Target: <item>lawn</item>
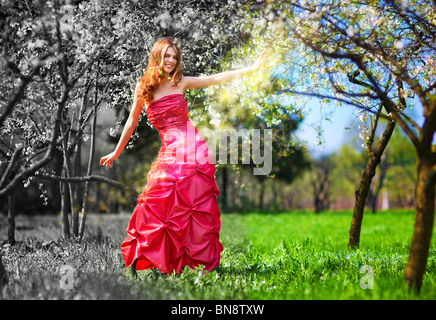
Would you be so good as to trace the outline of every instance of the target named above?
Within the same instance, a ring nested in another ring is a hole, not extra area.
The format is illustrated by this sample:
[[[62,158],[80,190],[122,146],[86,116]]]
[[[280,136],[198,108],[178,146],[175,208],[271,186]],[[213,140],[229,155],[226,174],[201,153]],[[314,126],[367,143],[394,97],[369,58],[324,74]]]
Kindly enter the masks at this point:
[[[180,275],[167,276],[153,270],[139,271],[137,280],[126,274],[118,244],[124,239],[129,214],[109,215],[89,215],[86,238],[81,244],[73,240],[60,239],[59,217],[17,217],[17,244],[12,246],[5,244],[1,246],[3,261],[8,272],[9,283],[1,293],[4,299],[243,299],[293,300],[310,299],[436,299],[436,275],[435,240],[433,239],[422,290],[419,296],[413,292],[409,293],[403,276],[413,229],[414,213],[410,211],[389,211],[366,215],[363,221],[360,250],[347,251],[348,233],[352,212],[329,212],[318,215],[308,211],[275,214],[223,214],[221,237],[223,248],[220,270],[205,274],[200,270],[184,269]],[[6,217],[0,216],[0,229],[3,241],[6,236]]]

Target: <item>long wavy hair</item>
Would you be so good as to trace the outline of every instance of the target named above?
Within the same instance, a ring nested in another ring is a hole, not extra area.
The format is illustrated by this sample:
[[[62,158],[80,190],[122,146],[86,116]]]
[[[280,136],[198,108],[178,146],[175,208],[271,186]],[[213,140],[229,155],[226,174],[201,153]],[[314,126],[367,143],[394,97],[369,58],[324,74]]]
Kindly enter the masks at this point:
[[[172,47],[176,53],[177,58],[177,62],[175,67],[169,75],[169,79],[173,82],[173,86],[176,86],[182,80],[181,63],[181,51],[177,43],[177,40],[171,37],[165,37],[160,39],[153,45],[146,70],[143,76],[138,81],[138,97],[141,103],[150,104],[153,100],[154,92],[159,85],[162,84],[165,79],[163,72],[164,57],[166,50],[170,47]]]

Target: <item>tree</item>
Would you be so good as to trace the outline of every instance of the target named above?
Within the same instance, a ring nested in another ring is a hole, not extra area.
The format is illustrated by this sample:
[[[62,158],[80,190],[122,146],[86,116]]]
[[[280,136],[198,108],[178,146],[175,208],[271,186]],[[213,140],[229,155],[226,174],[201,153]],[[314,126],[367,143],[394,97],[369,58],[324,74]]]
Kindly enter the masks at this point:
[[[415,151],[413,146],[400,128],[397,127],[393,135],[387,151],[386,171],[385,196],[388,192],[389,200],[389,205],[393,207],[411,208],[415,207],[416,203],[414,193],[416,182],[416,160]]]
[[[355,194],[356,199],[353,212],[353,216],[349,233],[350,236],[348,246],[350,248],[355,248],[359,247],[361,226],[365,205],[366,205],[370,188],[376,169],[379,164],[393,132],[396,124],[393,120],[388,122],[380,140],[373,150],[373,144],[378,121],[379,113],[377,113],[375,117],[371,133],[365,145],[368,157],[368,160],[365,168],[363,172],[359,187]]]
[[[293,1],[277,3],[272,12],[280,20],[296,42],[303,46],[304,60],[320,71],[311,78],[311,90],[299,92],[298,88],[309,88],[302,82],[290,88],[287,92],[304,93],[357,107],[364,113],[377,114],[378,106],[382,102],[384,110],[380,113],[380,117],[396,123],[405,133],[415,148],[417,158],[416,217],[413,237],[405,274],[409,288],[415,287],[419,293],[422,283],[422,277],[426,266],[434,219],[435,187],[436,177],[434,173],[436,155],[432,146],[433,136],[436,129],[436,72],[434,60],[436,28],[434,21],[436,14],[434,7],[425,1],[413,1],[406,3],[393,0],[385,1],[369,1],[363,2],[350,0],[342,2],[331,1],[321,4],[309,1],[301,2]],[[424,120],[422,125],[418,124],[403,111],[409,106],[408,97],[416,96],[423,109]],[[366,85],[349,84],[348,78],[355,75],[356,80]],[[406,106],[401,102],[406,99]]]
[[[75,99],[83,86],[81,80],[91,69],[97,59],[102,57],[112,45],[113,41],[97,42],[86,51],[81,43],[83,39],[78,31],[73,30],[72,25],[68,23],[71,16],[71,6],[58,1],[18,4],[6,3],[2,9],[6,30],[2,39],[3,54],[2,85],[5,89],[2,99],[7,102],[1,113],[1,128],[2,136],[1,143],[3,171],[0,181],[0,197],[8,196],[12,200],[12,193],[20,182],[26,187],[34,177],[45,180],[66,181],[70,183],[69,188],[64,190],[68,195],[68,201],[73,202],[73,190],[71,183],[78,180],[100,180],[119,185],[119,183],[103,177],[73,177],[71,163],[70,150],[76,147],[87,121],[91,118],[92,112],[75,114]],[[60,176],[52,172],[53,161],[58,151],[62,151],[63,159],[62,165],[64,174]],[[73,233],[78,236],[78,215],[73,212]],[[69,234],[68,217],[64,211],[64,236]],[[43,184],[39,183],[45,203],[48,199],[44,193]],[[77,121],[70,121],[74,116]],[[76,133],[71,127],[77,128]]]
[[[44,101],[44,95],[37,90],[30,92],[30,85],[41,87],[40,83],[35,80],[43,73],[42,69],[48,65],[60,65],[61,55],[59,46],[52,44],[49,28],[41,17],[46,17],[42,3],[36,3],[31,10],[21,12],[21,4],[3,6],[5,31],[2,38],[3,56],[2,63],[4,67],[2,71],[3,101],[7,101],[2,109],[1,120],[2,141],[1,145],[3,166],[0,189],[0,196],[8,196],[10,205],[14,202],[12,193],[20,182],[28,180],[35,172],[49,163],[56,150],[58,135],[60,131],[61,115],[65,107],[68,95],[69,85],[75,83],[76,79],[59,91],[59,98],[53,101],[54,103],[37,110],[35,107],[39,101]],[[13,222],[12,210],[9,210],[10,222]],[[25,107],[21,104],[25,99],[29,102]],[[44,41],[50,41],[51,45],[44,45]],[[32,37],[35,33],[39,33],[39,37]],[[59,23],[58,28],[54,28],[50,31],[59,30]],[[39,23],[31,24],[39,19]],[[14,239],[9,239],[12,243]]]
[[[286,100],[285,95],[279,97],[275,95],[276,91],[283,86],[284,80],[277,68],[282,60],[279,56],[270,51],[279,51],[286,49],[286,38],[274,23],[267,23],[262,8],[262,2],[250,3],[245,6],[244,19],[234,19],[232,27],[241,29],[242,38],[239,44],[233,47],[221,61],[221,69],[227,70],[237,68],[252,62],[265,50],[269,50],[271,54],[265,66],[255,73],[222,85],[207,88],[203,91],[206,96],[205,103],[205,111],[200,115],[209,122],[205,125],[215,131],[227,128],[232,128],[239,130],[250,128],[261,129],[261,135],[267,130],[272,130],[273,139],[271,149],[272,162],[271,171],[254,176],[258,187],[259,195],[256,200],[258,209],[264,210],[265,186],[269,178],[273,178],[290,183],[309,165],[304,148],[294,142],[294,134],[302,120],[301,114],[295,109],[293,104]],[[228,185],[230,167],[226,167],[220,164],[223,186]],[[252,171],[255,164],[252,157],[245,168]],[[222,195],[228,196],[227,189],[223,187]],[[278,193],[273,192],[273,203]],[[205,121],[197,121],[203,126]],[[239,163],[244,160],[240,156]],[[224,198],[224,208],[226,203]]]
[[[353,197],[363,170],[367,160],[366,153],[361,149],[360,144],[356,145],[353,141],[347,141],[336,151],[330,155],[333,167],[330,177],[330,196],[332,203],[337,202],[340,209],[343,209],[345,205],[348,209],[354,205]]]
[[[314,161],[312,169],[314,172],[314,176],[312,181],[313,185],[314,202],[315,212],[320,213],[324,211],[329,209],[330,205],[329,192],[330,194],[329,185],[329,180],[332,169],[332,162],[329,156],[324,156]]]
[[[0,298],[2,295],[3,291],[3,287],[7,284],[8,280],[7,273],[4,267],[2,260],[2,255],[0,252],[0,291]]]

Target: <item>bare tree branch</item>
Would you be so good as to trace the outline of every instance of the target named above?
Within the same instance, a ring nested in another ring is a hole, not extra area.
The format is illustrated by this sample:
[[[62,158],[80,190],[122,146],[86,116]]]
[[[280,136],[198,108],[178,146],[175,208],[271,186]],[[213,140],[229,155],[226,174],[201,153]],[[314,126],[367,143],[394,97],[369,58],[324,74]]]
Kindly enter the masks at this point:
[[[11,63],[7,63],[7,66],[15,70],[14,73],[18,72],[21,80],[21,83],[12,95],[12,96],[6,104],[4,111],[0,116],[0,126],[2,126],[5,119],[12,111],[15,106],[21,98],[27,86],[32,80],[35,75],[36,75],[43,64],[43,60],[44,61],[53,54],[50,52],[38,59],[38,61],[33,68],[27,75],[23,75],[19,69],[15,65]]]
[[[315,97],[323,99],[329,99],[334,100],[353,106],[357,108],[365,111],[372,114],[378,113],[374,110],[370,108],[354,102],[344,99],[338,97],[320,94],[319,93],[309,92],[299,91],[291,89],[287,88],[289,89],[284,89],[278,92],[275,92],[275,94],[289,93],[306,96]],[[392,120],[392,118],[382,113],[381,112],[380,117],[381,117],[388,120]]]
[[[21,148],[16,149],[12,155],[12,156],[5,171],[2,176],[0,182],[0,188],[1,188],[8,177],[11,171],[14,164],[16,164],[17,159],[20,155],[23,149],[23,147],[19,147]]]
[[[103,182],[108,184],[122,189],[126,189],[127,187],[123,184],[115,180],[113,180],[104,176],[96,175],[85,176],[71,177],[58,176],[50,174],[43,174],[39,173],[34,175],[36,177],[44,180],[60,182],[75,183],[83,183],[88,181],[92,181]]]

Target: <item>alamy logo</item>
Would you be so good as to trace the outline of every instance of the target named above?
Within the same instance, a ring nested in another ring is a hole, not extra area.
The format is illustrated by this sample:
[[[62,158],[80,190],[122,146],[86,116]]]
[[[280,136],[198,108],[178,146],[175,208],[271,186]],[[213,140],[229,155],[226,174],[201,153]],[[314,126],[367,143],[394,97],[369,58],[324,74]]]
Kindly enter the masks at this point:
[[[61,278],[59,282],[60,288],[66,290],[70,290],[74,289],[74,268],[73,268],[69,265],[63,265],[60,269]]]
[[[169,159],[174,159],[179,163],[195,163],[206,164],[204,163],[237,164],[241,161],[243,165],[252,163],[257,166],[253,168],[253,175],[267,175],[271,172],[272,164],[272,129],[264,129],[262,134],[261,129],[244,129],[238,130],[231,128],[227,129],[213,130],[206,128],[198,130],[200,134],[207,143],[198,143],[199,137],[194,126],[188,124],[186,130],[180,130],[177,128],[171,128],[165,132],[164,140],[166,144],[166,148],[165,153]]]
[[[365,265],[360,268],[360,273],[365,273],[360,280],[360,288],[363,289],[374,289],[374,280],[373,269],[372,267],[368,265]]]

